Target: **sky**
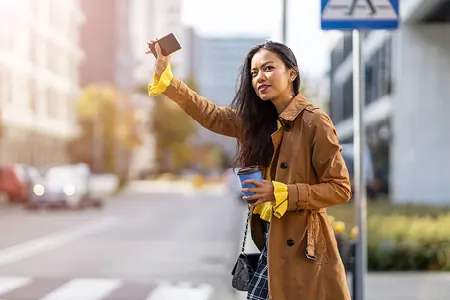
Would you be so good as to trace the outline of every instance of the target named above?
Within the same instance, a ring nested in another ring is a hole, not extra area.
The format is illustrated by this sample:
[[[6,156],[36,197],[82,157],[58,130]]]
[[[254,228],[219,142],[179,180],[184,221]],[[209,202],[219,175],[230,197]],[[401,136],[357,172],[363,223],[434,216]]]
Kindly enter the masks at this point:
[[[198,34],[209,36],[241,36],[245,35],[258,36],[276,41],[281,41],[282,33],[282,0],[229,0],[225,1],[207,0],[182,0],[182,22],[186,25],[193,26]],[[320,0],[287,0],[288,5],[287,26],[287,44],[295,53],[301,72],[308,76],[318,78],[327,71],[329,63],[327,45],[329,38],[320,28]]]

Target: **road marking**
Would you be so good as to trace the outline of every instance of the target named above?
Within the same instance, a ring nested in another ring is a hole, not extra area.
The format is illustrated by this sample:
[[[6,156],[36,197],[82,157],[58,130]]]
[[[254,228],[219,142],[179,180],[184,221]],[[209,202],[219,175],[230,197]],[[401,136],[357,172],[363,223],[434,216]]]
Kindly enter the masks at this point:
[[[0,251],[0,266],[17,262],[43,252],[48,251],[86,235],[105,230],[117,224],[118,223],[118,219],[114,217],[106,217],[99,220],[97,220],[84,225],[81,225],[75,228],[52,234],[17,245],[1,250]]]
[[[0,294],[5,294],[15,289],[22,287],[31,283],[31,278],[23,277],[1,277],[0,280]]]
[[[121,281],[114,279],[74,279],[49,294],[40,300],[96,300],[101,299],[105,297],[121,286]]]
[[[177,285],[163,284],[159,285],[156,289],[146,300],[187,300],[185,299],[194,300],[209,300],[212,296],[213,290],[212,286],[205,284],[197,286],[190,285],[189,287],[186,283],[181,283],[183,284]]]
[[[73,278],[54,286],[52,289],[42,289],[42,286],[46,286],[43,279],[27,277],[0,277],[0,300],[11,297],[15,299],[28,299],[32,295],[37,295],[32,299],[47,300],[95,300],[118,299],[119,297],[126,299],[131,298],[151,300],[211,300],[214,289],[210,284],[195,284],[188,282],[161,281],[135,284],[137,283],[128,282],[118,278]],[[125,297],[124,291],[128,291]]]

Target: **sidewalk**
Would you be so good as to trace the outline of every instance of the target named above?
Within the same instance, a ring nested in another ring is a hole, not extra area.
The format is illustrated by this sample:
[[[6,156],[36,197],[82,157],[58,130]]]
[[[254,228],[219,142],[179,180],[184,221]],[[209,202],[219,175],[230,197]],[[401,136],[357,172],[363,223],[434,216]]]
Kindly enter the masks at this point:
[[[187,181],[179,181],[157,180],[137,180],[129,182],[127,186],[123,188],[122,193],[179,193],[187,195],[191,195],[195,193],[195,189],[191,183]]]
[[[416,300],[446,300],[450,299],[450,273],[432,272],[385,272],[375,273],[373,272],[368,274],[367,279],[367,300],[377,300],[381,299],[386,300],[397,300],[401,299]],[[349,286],[351,286],[351,278],[349,275],[348,278]]]
[[[195,187],[191,181],[187,180],[175,180],[171,181],[167,180],[138,180],[129,182],[127,186],[123,188],[122,193],[146,193],[144,194],[153,193],[159,194],[162,193],[174,193],[181,194],[192,197],[198,194],[219,195],[224,195],[227,191],[226,186],[222,183],[205,184],[200,187]]]

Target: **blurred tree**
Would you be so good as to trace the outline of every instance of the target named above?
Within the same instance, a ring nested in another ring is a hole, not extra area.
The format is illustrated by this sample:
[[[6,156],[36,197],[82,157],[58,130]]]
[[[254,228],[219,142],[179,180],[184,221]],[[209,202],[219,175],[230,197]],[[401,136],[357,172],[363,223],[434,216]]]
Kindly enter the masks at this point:
[[[152,109],[149,110],[150,116],[150,121],[148,125],[150,131],[155,135],[156,145],[155,153],[158,172],[168,172],[170,171],[177,172],[193,164],[193,156],[192,147],[189,142],[190,138],[195,134],[197,125],[180,107],[164,95],[153,97]],[[184,81],[192,90],[197,90],[196,80],[193,75],[189,75]],[[138,92],[148,95],[148,87],[145,85],[137,88]],[[173,73],[175,73],[176,65],[171,65]]]
[[[116,164],[127,158],[130,151],[141,143],[138,133],[138,120],[136,116],[136,112],[127,94],[121,92],[112,86],[102,85],[92,85],[85,88],[76,103],[76,113],[82,134],[75,140],[70,143],[70,151],[73,162],[84,162],[89,164],[94,172],[101,172],[116,173],[122,180],[123,174],[118,174],[120,167]],[[118,159],[120,152],[124,155]]]
[[[194,148],[195,152],[194,161],[195,161],[195,165],[205,171],[211,171],[219,168],[228,168],[228,163],[227,158],[223,150],[219,145],[213,144],[202,144],[198,145]]]
[[[151,122],[151,131],[155,134],[156,142],[156,160],[159,165],[159,169],[164,172],[171,171],[178,172],[192,163],[192,155],[191,148],[188,143],[188,140],[195,132],[196,127],[194,121],[176,104],[162,95],[155,97],[152,111]]]

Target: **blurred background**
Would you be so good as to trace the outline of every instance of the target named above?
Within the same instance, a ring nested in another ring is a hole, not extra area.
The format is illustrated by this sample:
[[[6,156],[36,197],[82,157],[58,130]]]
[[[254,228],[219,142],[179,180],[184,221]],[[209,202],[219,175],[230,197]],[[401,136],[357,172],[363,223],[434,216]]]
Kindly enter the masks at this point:
[[[148,40],[174,32],[184,48],[172,56],[172,71],[193,89],[218,105],[229,105],[235,93],[238,70],[250,48],[268,39],[285,42],[296,54],[303,80],[302,93],[331,116],[343,147],[343,156],[353,177],[353,81],[351,32],[325,31],[320,30],[320,1],[231,0],[224,2],[198,0],[0,0],[0,298],[9,300],[118,299],[245,299],[245,294],[232,291],[230,272],[240,249],[247,209],[240,199],[240,184],[231,167],[236,151],[236,143],[233,139],[213,134],[196,124],[176,105],[163,96],[150,98],[146,86],[152,82],[154,57],[146,54]],[[368,200],[368,299],[450,299],[450,140],[448,136],[450,105],[450,0],[400,0],[401,25],[398,31],[374,31],[364,33],[366,144],[365,170]],[[329,213],[346,267],[351,289],[354,239],[359,233],[356,226],[352,199],[348,204],[330,208]],[[256,251],[250,240],[246,250]],[[366,1],[360,1],[359,8],[366,9]]]

